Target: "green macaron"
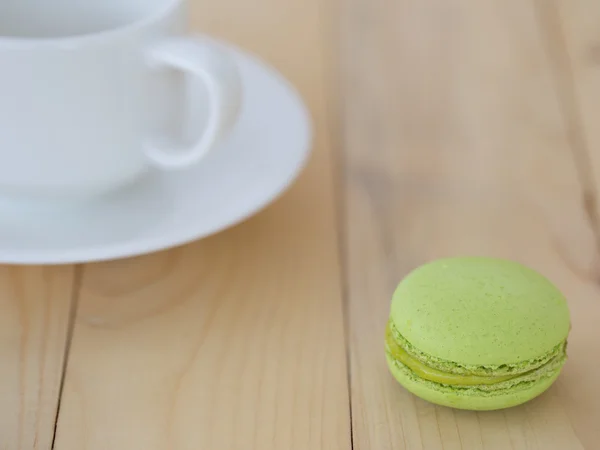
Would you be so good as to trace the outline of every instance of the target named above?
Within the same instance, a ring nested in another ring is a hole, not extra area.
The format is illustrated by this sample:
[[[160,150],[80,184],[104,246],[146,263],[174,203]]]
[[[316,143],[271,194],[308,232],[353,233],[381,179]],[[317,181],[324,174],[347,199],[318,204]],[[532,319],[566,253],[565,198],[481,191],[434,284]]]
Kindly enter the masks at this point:
[[[403,279],[394,293],[390,317],[386,331],[386,355],[390,371],[400,384],[414,394],[432,403],[461,409],[478,410],[502,409],[523,403],[537,396],[549,388],[558,376],[566,360],[566,346],[570,325],[570,316],[566,300],[559,290],[543,276],[531,269],[512,261],[480,257],[462,257],[436,260],[414,270]]]

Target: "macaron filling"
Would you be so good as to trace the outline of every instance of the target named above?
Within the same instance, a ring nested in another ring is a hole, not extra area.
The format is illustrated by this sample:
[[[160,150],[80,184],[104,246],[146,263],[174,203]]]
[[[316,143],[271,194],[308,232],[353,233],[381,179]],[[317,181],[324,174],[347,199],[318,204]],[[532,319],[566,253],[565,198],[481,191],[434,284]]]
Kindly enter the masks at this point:
[[[467,373],[463,370],[459,373],[455,373],[431,366],[407,351],[399,342],[397,330],[393,329],[393,325],[390,320],[386,329],[386,350],[389,358],[396,364],[408,369],[416,378],[438,384],[461,388],[478,387],[485,390],[508,387],[521,382],[531,381],[554,372],[562,366],[566,358],[565,351],[565,343],[561,344],[559,352],[549,358],[541,358],[540,363],[534,364],[527,370],[514,373],[506,373],[505,369],[497,373],[491,373],[483,375],[476,373]]]

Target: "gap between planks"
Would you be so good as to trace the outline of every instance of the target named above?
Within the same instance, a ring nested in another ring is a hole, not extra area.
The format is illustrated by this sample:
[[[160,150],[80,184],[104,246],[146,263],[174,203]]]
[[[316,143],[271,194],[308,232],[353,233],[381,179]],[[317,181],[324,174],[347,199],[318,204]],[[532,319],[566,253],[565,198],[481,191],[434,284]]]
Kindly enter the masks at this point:
[[[81,290],[81,282],[85,265],[79,264],[73,266],[73,277],[71,297],[65,346],[63,356],[62,372],[60,377],[57,404],[52,436],[51,449],[54,450],[56,442],[57,431],[61,405],[70,351],[74,330],[78,303]]]

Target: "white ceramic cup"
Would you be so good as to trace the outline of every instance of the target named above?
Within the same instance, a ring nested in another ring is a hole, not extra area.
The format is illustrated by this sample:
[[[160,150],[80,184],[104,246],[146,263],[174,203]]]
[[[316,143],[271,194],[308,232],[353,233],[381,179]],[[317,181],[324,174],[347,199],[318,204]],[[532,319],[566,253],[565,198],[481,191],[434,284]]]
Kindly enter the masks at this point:
[[[237,68],[224,49],[206,38],[185,36],[187,9],[182,0],[1,0],[0,5],[0,195],[17,195],[66,198],[98,195],[130,183],[153,167],[162,170],[180,169],[199,163],[229,130],[236,119],[242,98],[241,84]],[[206,119],[192,127],[193,135],[189,142],[176,134],[177,128],[193,108],[202,110]],[[190,96],[189,84],[203,85],[204,96]]]

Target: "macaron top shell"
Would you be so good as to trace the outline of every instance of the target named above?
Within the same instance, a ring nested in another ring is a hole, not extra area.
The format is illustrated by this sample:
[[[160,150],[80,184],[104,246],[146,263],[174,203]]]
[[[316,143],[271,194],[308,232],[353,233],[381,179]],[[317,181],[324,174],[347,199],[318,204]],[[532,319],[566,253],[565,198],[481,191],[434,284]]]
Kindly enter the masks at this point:
[[[395,328],[415,349],[429,356],[464,366],[480,366],[494,368],[511,365],[538,358],[551,352],[567,338],[570,326],[570,316],[566,300],[559,290],[543,276],[531,269],[512,261],[481,257],[444,258],[424,265],[412,272],[400,283],[393,296],[390,318]]]

